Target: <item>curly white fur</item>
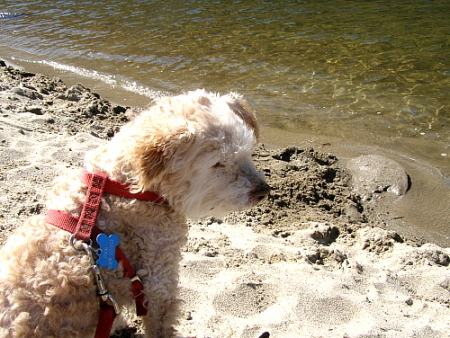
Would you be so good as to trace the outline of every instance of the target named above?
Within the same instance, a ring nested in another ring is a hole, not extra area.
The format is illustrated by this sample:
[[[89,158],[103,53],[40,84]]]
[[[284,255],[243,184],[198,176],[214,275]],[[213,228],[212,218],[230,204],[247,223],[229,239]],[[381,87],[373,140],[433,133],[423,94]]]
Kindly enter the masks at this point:
[[[250,154],[258,136],[258,131],[255,117],[240,96],[234,93],[222,96],[200,90],[184,95],[163,98],[124,127],[111,141],[86,155],[85,166],[88,171],[106,173],[113,179],[133,184],[134,191],[156,191],[169,203],[162,205],[109,195],[104,196],[97,225],[108,234],[117,234],[121,240],[120,246],[144,283],[149,312],[143,321],[147,337],[173,337],[175,333],[172,327],[177,317],[178,291],[178,265],[181,258],[180,249],[187,237],[186,217],[221,216],[229,212],[252,207],[269,193],[269,188],[251,162]],[[42,215],[29,220],[12,235],[0,252],[0,337],[92,337],[98,319],[99,303],[87,256],[74,251],[68,244],[68,233],[44,222]],[[77,179],[78,171],[71,176],[59,179],[50,194],[48,208],[61,210],[78,217],[87,188]],[[133,307],[133,300],[129,291],[131,280],[123,278],[120,266],[116,271],[101,270],[109,291],[123,307]]]

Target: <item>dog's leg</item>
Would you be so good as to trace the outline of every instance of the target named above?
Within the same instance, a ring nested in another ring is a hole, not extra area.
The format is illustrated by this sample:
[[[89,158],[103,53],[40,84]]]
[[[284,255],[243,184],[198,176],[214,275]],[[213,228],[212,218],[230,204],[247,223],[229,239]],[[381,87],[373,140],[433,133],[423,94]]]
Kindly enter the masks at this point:
[[[181,247],[185,244],[187,228],[183,223],[177,231],[164,231],[158,233],[158,244],[155,251],[147,252],[148,257],[146,269],[148,274],[142,277],[144,284],[144,290],[148,304],[148,315],[143,320],[146,333],[148,337],[157,338],[166,338],[175,337],[175,331],[172,326],[175,324],[179,314],[178,306],[180,302],[178,298],[178,288],[179,266],[181,258]],[[177,227],[172,224],[172,230]]]
[[[175,337],[175,331],[173,327],[178,317],[179,313],[178,304],[179,306],[178,291],[178,271],[179,260],[178,257],[175,259],[160,261],[156,264],[152,266],[151,274],[144,279],[145,291],[148,308],[148,314],[143,319],[144,326],[147,337],[156,338],[168,338]],[[176,256],[180,255],[177,252]]]
[[[176,323],[176,319],[179,311],[178,308],[178,301],[169,299],[165,300],[159,299],[152,299],[149,303],[150,310],[148,315],[143,319],[146,335],[147,337],[156,338],[170,338],[176,336],[176,330],[172,327]]]

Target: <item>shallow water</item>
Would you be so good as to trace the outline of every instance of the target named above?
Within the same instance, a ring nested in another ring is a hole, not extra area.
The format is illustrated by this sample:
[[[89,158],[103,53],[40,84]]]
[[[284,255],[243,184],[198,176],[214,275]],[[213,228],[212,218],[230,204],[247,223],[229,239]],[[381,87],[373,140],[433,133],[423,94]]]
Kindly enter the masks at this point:
[[[286,138],[287,132],[318,137],[326,143],[358,143],[386,148],[412,160],[429,164],[450,177],[450,2],[446,0],[352,1],[345,0],[327,1],[176,1],[172,0],[136,1],[116,0],[84,1],[36,1],[0,1],[0,33],[0,56],[25,66],[54,71],[58,75],[79,78],[110,99],[133,105],[144,105],[161,92],[175,93],[197,88],[223,92],[233,90],[242,93],[256,110],[263,126],[280,130],[279,136],[271,138],[271,142]]]
[[[0,21],[0,45],[15,49],[20,60],[20,52],[30,53],[38,61],[93,77],[104,75],[104,81],[138,90],[141,85],[157,91],[177,92],[202,87],[219,91],[235,90],[244,93],[257,109],[264,124],[290,130],[298,129],[340,134],[340,126],[354,126],[393,135],[415,136],[450,143],[450,3],[446,1],[301,1],[101,1],[37,1],[0,1],[0,11],[10,13]],[[441,153],[449,152],[445,145]]]

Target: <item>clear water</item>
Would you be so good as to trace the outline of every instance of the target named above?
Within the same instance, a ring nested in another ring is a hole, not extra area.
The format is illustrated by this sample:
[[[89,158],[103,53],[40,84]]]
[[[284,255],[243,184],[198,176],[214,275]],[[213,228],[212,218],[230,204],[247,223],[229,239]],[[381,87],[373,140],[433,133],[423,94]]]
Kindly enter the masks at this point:
[[[122,0],[72,1],[38,0],[28,1],[2,1],[0,11],[9,14],[0,16],[0,57],[13,55],[18,60],[40,63],[102,81],[105,85],[136,92],[151,97],[160,91],[174,93],[199,88],[222,92],[233,90],[242,93],[256,110],[263,125],[299,133],[322,135],[396,148],[409,152],[408,156],[428,161],[448,175],[450,168],[450,0],[390,0],[368,1],[359,0],[255,1],[183,1],[177,0],[130,1]],[[400,146],[409,139],[414,139],[415,149]]]

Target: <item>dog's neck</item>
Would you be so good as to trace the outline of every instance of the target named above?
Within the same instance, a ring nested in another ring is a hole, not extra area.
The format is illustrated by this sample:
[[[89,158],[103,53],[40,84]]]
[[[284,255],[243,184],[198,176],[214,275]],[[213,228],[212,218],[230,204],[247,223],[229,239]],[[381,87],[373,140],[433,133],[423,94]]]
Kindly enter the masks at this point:
[[[164,199],[157,194],[150,191],[142,192],[134,192],[130,191],[130,185],[109,178],[108,175],[101,173],[91,173],[84,169],[80,173],[79,180],[87,187],[85,200],[82,206],[82,210],[78,219],[71,215],[60,210],[50,209],[46,215],[46,222],[54,225],[73,234],[76,239],[80,239],[86,241],[92,240],[94,235],[99,231],[96,225],[102,202],[102,197],[107,194],[125,198],[161,204],[165,203]]]
[[[126,148],[123,147],[120,141],[113,139],[106,144],[96,149],[89,151],[86,155],[84,166],[89,172],[98,172],[107,174],[110,178],[130,185],[131,191],[135,192],[142,191],[140,180],[142,174],[138,165],[138,160],[129,154],[135,153],[133,146]],[[172,214],[177,213],[177,217],[185,217],[183,210],[179,207],[181,197],[186,189],[177,182],[173,182],[171,176],[158,175],[148,186],[146,186],[144,191],[151,191],[163,197],[166,202],[164,205],[167,212]],[[174,191],[166,188],[175,185],[179,188]],[[129,201],[130,204],[135,204],[136,201]],[[121,205],[128,202],[122,200]],[[167,194],[168,190],[172,193]],[[121,136],[120,133],[115,136]]]
[[[162,204],[165,202],[163,198],[156,193],[151,191],[139,192],[133,192],[131,189],[131,184],[125,183],[106,177],[104,192],[106,194],[111,194],[116,196],[139,200],[144,201],[148,201],[153,202],[158,204]],[[95,173],[91,173],[84,169],[83,169],[79,177],[80,181],[90,187],[95,176]]]
[[[140,182],[142,173],[141,175],[137,162],[139,161],[128,154],[133,151],[129,149],[123,149],[120,142],[115,142],[114,138],[106,144],[96,149],[89,151],[86,155],[84,166],[88,172],[97,172],[106,174],[109,178],[123,183],[128,186],[131,193],[146,193],[146,191],[151,191],[159,195],[163,195],[164,191],[160,181],[156,179],[151,186],[146,186],[144,191]],[[170,204],[171,201],[164,199]]]

